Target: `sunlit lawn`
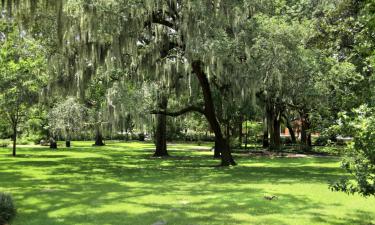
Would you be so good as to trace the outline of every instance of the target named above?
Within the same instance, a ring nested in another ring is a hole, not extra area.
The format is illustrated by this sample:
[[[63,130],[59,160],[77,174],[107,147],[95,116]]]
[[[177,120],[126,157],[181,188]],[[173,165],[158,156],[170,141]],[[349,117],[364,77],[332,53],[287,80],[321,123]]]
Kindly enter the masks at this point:
[[[339,159],[330,157],[288,158],[249,157],[247,154],[235,155],[239,166],[231,168],[222,168],[212,167],[220,162],[211,159],[212,153],[199,146],[178,144],[169,146],[172,157],[167,159],[152,159],[153,144],[129,143],[112,143],[100,148],[91,148],[91,142],[73,142],[74,147],[68,150],[63,148],[55,151],[39,147],[29,147],[19,148],[17,158],[11,158],[9,149],[0,148],[0,192],[12,193],[18,208],[18,216],[12,225],[56,225],[60,224],[73,225],[109,224],[150,225],[155,223],[172,225],[231,224],[375,224],[375,198],[366,198],[331,192],[328,188],[329,181],[340,177]],[[264,195],[276,195],[279,199],[271,201],[264,199]]]

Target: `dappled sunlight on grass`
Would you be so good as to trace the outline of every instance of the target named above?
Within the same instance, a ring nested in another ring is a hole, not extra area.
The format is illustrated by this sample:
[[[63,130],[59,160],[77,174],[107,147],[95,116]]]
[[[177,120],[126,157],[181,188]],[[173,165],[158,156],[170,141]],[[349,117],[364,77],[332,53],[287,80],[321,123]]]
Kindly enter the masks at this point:
[[[33,147],[19,148],[19,157],[14,158],[10,157],[10,149],[0,149],[0,191],[11,193],[15,198],[19,214],[13,225],[104,224],[143,224],[150,225],[159,221],[165,221],[169,224],[283,224],[364,224],[375,223],[375,199],[330,192],[328,188],[328,181],[337,179],[342,175],[338,158],[324,157],[286,158],[252,157],[241,154],[235,155],[240,166],[228,168],[214,167],[220,162],[213,159],[209,144],[198,146],[184,143],[169,146],[171,157],[161,159],[151,157],[154,147],[152,143],[131,142],[127,143],[109,142],[103,147],[92,147],[92,142],[73,142],[73,147],[69,149],[63,148],[53,151],[47,148]],[[264,195],[277,195],[277,200],[265,200]]]

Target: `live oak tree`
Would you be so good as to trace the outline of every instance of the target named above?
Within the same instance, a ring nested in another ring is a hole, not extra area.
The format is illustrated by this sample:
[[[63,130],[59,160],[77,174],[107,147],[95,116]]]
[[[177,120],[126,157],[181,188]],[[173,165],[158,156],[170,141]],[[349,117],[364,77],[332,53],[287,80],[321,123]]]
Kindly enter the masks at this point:
[[[294,95],[300,94],[301,88],[298,88],[298,84],[304,83],[303,78],[312,76],[308,73],[302,69],[307,67],[310,58],[302,57],[305,53],[304,36],[309,33],[309,29],[303,29],[303,26],[309,27],[308,23],[303,25],[295,21],[289,21],[284,17],[269,17],[264,15],[256,17],[258,28],[256,32],[255,42],[251,49],[253,60],[258,67],[253,72],[258,73],[261,78],[259,83],[260,88],[257,95],[262,102],[265,114],[265,119],[270,137],[269,146],[270,150],[280,150],[281,146],[280,129],[287,110]]]
[[[45,62],[45,56],[41,45],[27,34],[24,30],[20,29],[11,22],[5,19],[0,19],[1,34],[0,43],[0,112],[7,120],[12,129],[13,149],[13,156],[16,156],[16,150],[17,134],[21,124],[27,119],[30,108],[37,103],[42,89],[46,85]]]
[[[221,151],[222,165],[235,164],[230,153],[229,140],[228,121],[235,121],[232,110],[237,111],[234,107],[226,106],[233,100],[237,104],[257,92],[260,86],[268,114],[271,134],[272,148],[279,148],[280,143],[278,131],[284,112],[298,113],[307,124],[303,142],[309,144],[306,140],[311,130],[312,115],[329,112],[333,115],[337,114],[342,105],[349,109],[360,104],[369,96],[367,90],[371,85],[371,50],[370,26],[363,26],[364,22],[357,23],[361,17],[370,22],[371,1],[277,1],[200,1],[196,0],[186,1],[180,0],[164,1],[128,0],[120,2],[108,1],[59,1],[39,0],[26,4],[22,1],[6,1],[5,6],[16,15],[16,10],[28,8],[27,12],[31,15],[44,7],[55,10],[52,21],[56,23],[55,38],[56,44],[61,47],[51,61],[62,81],[76,88],[81,98],[85,98],[88,81],[104,75],[97,72],[100,67],[104,71],[119,70],[124,80],[156,82],[161,80],[160,87],[165,87],[168,93],[178,82],[177,89],[190,90],[189,96],[194,96],[198,101],[180,101],[188,105],[179,109],[169,107],[163,100],[156,111],[163,125],[163,115],[178,116],[188,112],[197,112],[205,117],[211,130],[215,133],[218,147]],[[314,62],[314,57],[307,57],[310,48],[320,49],[319,67],[324,67],[321,77],[316,81],[314,71],[321,71],[309,68]],[[318,86],[322,90],[333,90],[322,102],[327,104],[312,105],[317,98],[316,89],[312,88],[305,94],[297,94],[306,88]],[[331,79],[337,74],[349,74],[350,78],[342,77],[342,82],[332,80],[333,86],[324,86],[323,76],[328,74]],[[305,26],[316,30],[307,41],[299,34],[311,31],[300,29]],[[339,92],[345,89],[345,82],[349,82],[352,99]],[[357,87],[367,87],[363,92]],[[336,116],[329,119],[332,124]],[[106,73],[107,80],[111,73]],[[101,95],[107,95],[104,90]],[[295,91],[289,92],[292,87]]]

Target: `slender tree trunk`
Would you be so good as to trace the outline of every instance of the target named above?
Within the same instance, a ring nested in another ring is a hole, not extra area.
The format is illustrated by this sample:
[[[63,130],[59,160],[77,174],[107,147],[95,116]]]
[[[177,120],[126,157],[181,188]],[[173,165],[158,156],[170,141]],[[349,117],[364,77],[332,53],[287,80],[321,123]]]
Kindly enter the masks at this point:
[[[238,125],[238,138],[239,146],[240,150],[242,148],[243,138],[243,119],[241,115]]]
[[[268,127],[268,123],[267,116],[264,116],[263,123],[263,137],[262,144],[263,148],[268,148],[269,146],[269,140],[268,138],[269,134],[268,129],[269,131]]]
[[[70,148],[71,146],[71,138],[69,133],[71,132],[67,132],[67,134],[65,144],[67,148]]]
[[[16,155],[16,150],[17,134],[17,125],[15,125],[17,124],[13,125],[13,149],[12,154],[14,158]]]
[[[312,136],[310,131],[308,134],[307,143],[310,149],[311,149],[312,145]]]
[[[274,150],[279,151],[281,148],[281,138],[280,134],[281,122],[279,116],[276,116],[274,119],[274,123],[273,127],[274,131],[273,133],[274,145],[272,148]]]
[[[275,118],[274,109],[272,105],[270,103],[267,107],[267,121],[269,136],[269,150],[275,150],[276,146],[275,139],[275,135],[274,122]]]
[[[247,150],[248,140],[248,124],[246,119],[245,124],[246,124],[245,127],[245,150]]]
[[[158,114],[157,116],[156,114],[157,120],[157,125],[155,135],[155,140],[156,150],[154,154],[154,157],[159,157],[168,156],[167,145],[167,140],[166,136],[167,131],[166,126],[166,121],[167,119],[165,114]],[[166,96],[162,96],[159,103],[159,108],[165,111],[166,111],[168,103],[168,100]]]
[[[103,146],[105,145],[103,141],[103,137],[101,131],[100,132],[100,128],[99,125],[96,129],[95,142],[95,144],[93,145],[98,146]]]
[[[228,142],[228,144],[232,144],[230,142],[230,133],[231,135],[230,128],[230,121],[229,119],[225,121],[225,137]]]
[[[211,91],[209,82],[207,77],[203,70],[201,61],[194,61],[192,64],[192,68],[194,73],[199,81],[203,93],[205,108],[205,116],[209,123],[212,129],[215,134],[217,145],[221,152],[221,166],[237,165],[236,164],[231,154],[230,147],[227,140],[223,136],[221,128],[217,118]]]

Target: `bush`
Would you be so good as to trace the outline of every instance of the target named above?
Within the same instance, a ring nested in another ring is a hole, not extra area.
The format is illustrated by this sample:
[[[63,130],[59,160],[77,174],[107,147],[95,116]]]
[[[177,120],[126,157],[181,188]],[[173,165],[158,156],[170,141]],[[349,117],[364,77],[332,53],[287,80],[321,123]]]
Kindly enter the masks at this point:
[[[31,144],[30,141],[24,138],[20,138],[22,139],[17,139],[17,145],[27,145]]]
[[[293,144],[291,137],[286,136],[282,136],[281,139],[281,143],[287,145]]]
[[[329,137],[324,135],[319,136],[315,141],[314,144],[317,146],[325,146],[329,144],[330,142],[331,144],[331,141]]]
[[[366,106],[361,106],[360,108],[353,110],[351,117],[344,113],[340,114],[340,123],[338,123],[339,128],[342,132],[343,136],[348,136],[353,137],[353,141],[349,143],[349,147],[346,151],[346,156],[342,162],[342,166],[348,173],[351,177],[344,177],[340,180],[332,184],[331,185],[331,189],[335,191],[341,191],[352,194],[358,193],[364,196],[375,196],[375,108],[370,108]]]
[[[5,148],[9,146],[10,145],[10,141],[8,140],[0,140],[0,147]]]
[[[25,138],[29,143],[40,144],[40,142],[43,138],[43,136],[35,134],[31,135],[30,135]]]
[[[0,193],[0,225],[3,225],[8,224],[15,218],[16,214],[16,209],[13,202],[12,197],[9,195],[4,193]]]
[[[144,140],[145,142],[145,134],[143,133],[139,133],[138,136],[138,140],[143,142]]]

